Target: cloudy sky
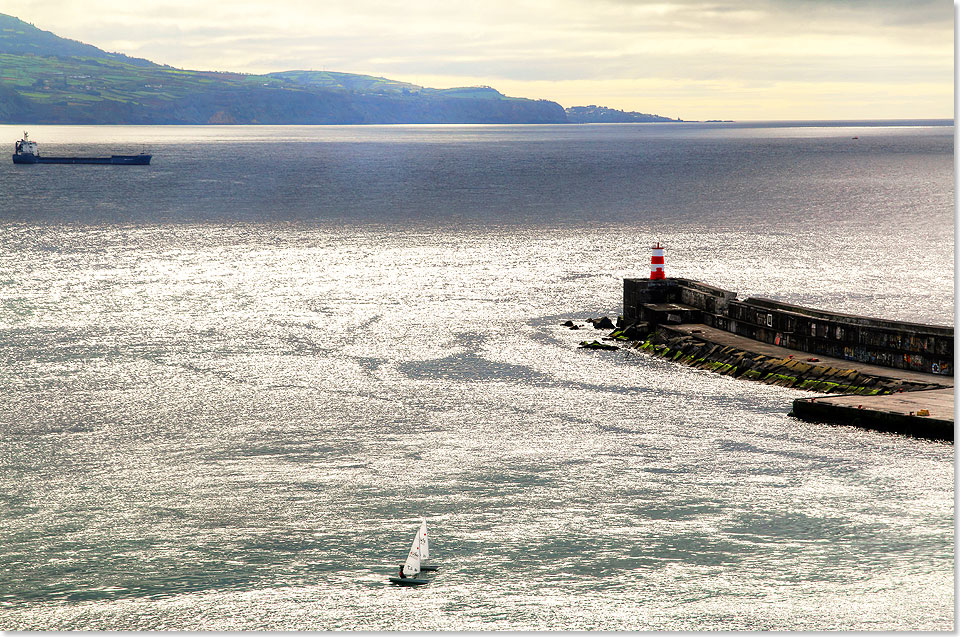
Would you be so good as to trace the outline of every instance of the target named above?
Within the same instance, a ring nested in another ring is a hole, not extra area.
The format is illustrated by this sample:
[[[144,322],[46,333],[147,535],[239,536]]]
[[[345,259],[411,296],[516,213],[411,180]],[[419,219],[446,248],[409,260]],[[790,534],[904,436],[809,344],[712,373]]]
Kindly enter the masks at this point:
[[[949,0],[488,0],[461,3],[448,0],[216,0],[5,0],[0,10],[44,29],[103,48],[182,68],[258,72],[298,69],[321,69],[377,75],[434,87],[488,84],[510,95],[554,100],[565,106],[596,104],[686,119],[811,119],[950,118],[953,113],[953,3]]]

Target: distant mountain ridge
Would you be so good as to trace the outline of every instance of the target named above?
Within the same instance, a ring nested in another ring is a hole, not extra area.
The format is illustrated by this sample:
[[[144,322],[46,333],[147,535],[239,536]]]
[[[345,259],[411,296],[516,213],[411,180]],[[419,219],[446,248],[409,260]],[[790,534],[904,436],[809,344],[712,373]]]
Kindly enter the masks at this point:
[[[184,70],[117,53],[109,53],[91,45],[60,37],[8,15],[0,14],[0,123],[11,124],[393,124],[406,123],[564,123],[589,120],[585,114],[570,118],[570,112],[553,101],[510,97],[486,86],[435,89],[375,76],[323,71],[287,71],[260,75]],[[665,118],[653,120],[632,119],[628,121],[671,121]]]

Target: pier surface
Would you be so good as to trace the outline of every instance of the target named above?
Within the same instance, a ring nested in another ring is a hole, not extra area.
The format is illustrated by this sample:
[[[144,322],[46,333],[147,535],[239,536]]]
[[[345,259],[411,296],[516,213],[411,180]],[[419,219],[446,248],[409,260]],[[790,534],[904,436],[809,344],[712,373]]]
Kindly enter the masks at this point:
[[[873,396],[831,396],[816,398],[796,399],[793,404],[793,414],[806,420],[853,424],[870,428],[909,434],[920,437],[954,441],[954,389],[950,388]]]

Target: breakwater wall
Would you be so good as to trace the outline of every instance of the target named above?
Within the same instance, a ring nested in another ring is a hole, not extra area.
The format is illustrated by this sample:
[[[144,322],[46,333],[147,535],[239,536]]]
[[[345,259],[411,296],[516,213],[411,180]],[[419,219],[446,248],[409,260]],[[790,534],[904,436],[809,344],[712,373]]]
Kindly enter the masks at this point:
[[[625,279],[623,293],[623,326],[633,326],[634,333],[651,333],[661,326],[698,323],[754,340],[794,350],[891,368],[949,376],[953,376],[954,335],[952,327],[918,324],[845,314],[803,307],[763,298],[737,299],[737,293],[687,279],[673,278],[663,280]]]
[[[659,357],[720,374],[767,384],[832,394],[853,394],[867,396],[935,389],[941,389],[942,385],[917,380],[878,375],[819,361],[806,361],[794,358],[761,353],[733,345],[714,342],[700,330],[689,331],[689,326],[660,326],[641,340],[622,339],[623,329],[613,332],[613,340],[619,341],[622,347],[638,349]]]

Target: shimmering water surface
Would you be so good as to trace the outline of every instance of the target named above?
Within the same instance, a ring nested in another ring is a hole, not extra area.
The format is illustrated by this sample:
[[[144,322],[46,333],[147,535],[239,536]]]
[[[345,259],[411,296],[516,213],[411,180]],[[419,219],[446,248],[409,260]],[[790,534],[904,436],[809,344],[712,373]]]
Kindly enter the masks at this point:
[[[592,126],[212,127],[35,127],[29,131],[46,154],[154,153],[151,167],[19,166],[0,160],[0,356],[0,629],[286,629],[949,630],[954,626],[954,474],[952,445],[791,419],[788,405],[802,392],[728,379],[631,352],[579,352],[577,343],[600,333],[564,330],[559,322],[620,312],[621,277],[647,274],[651,240],[667,245],[667,272],[758,296],[855,313],[939,324],[953,324],[953,128],[945,126],[773,126],[687,125]],[[428,517],[437,572],[429,586],[414,590],[388,586],[422,518]],[[0,127],[11,150],[20,128]]]

